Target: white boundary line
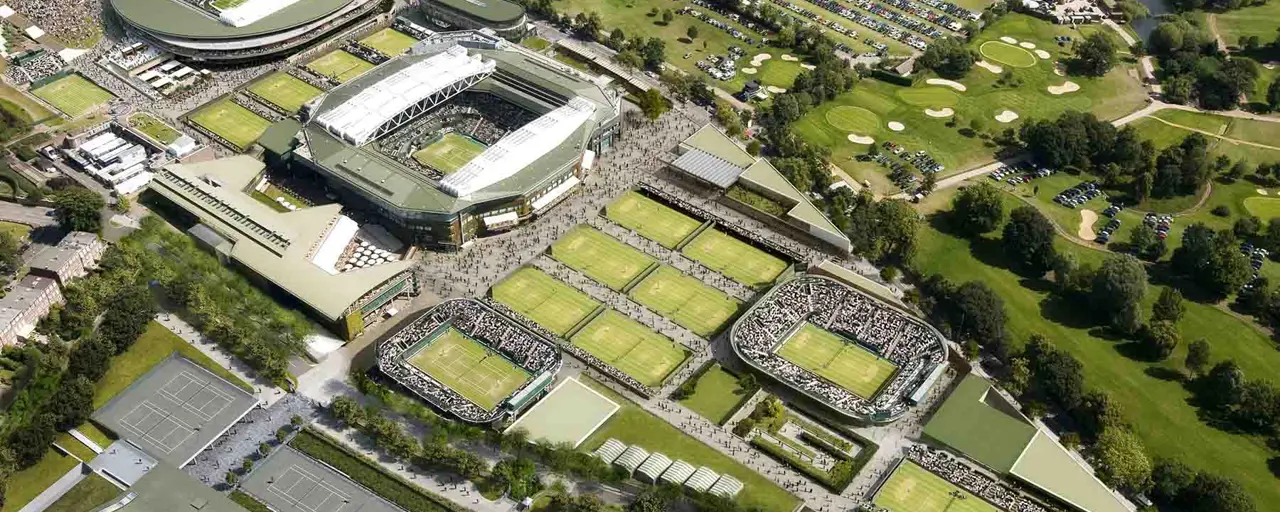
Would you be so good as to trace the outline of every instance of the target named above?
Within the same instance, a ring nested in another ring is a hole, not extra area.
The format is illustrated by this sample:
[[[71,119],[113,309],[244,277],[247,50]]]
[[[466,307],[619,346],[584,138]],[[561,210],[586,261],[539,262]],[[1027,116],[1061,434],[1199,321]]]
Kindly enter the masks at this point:
[[[287,490],[281,491],[281,487],[273,483],[268,485],[267,490],[289,501],[296,508],[310,512],[319,512],[323,510],[327,512],[340,512],[350,501],[351,497],[340,490],[308,472],[296,464],[292,464],[280,478],[293,472],[299,473],[300,477],[298,481],[292,485]],[[328,496],[315,507],[304,505],[304,501],[318,488],[328,492]],[[303,483],[304,481],[314,485],[302,497],[295,497],[291,491]],[[324,504],[334,497],[338,497],[344,503],[331,511],[324,510]]]

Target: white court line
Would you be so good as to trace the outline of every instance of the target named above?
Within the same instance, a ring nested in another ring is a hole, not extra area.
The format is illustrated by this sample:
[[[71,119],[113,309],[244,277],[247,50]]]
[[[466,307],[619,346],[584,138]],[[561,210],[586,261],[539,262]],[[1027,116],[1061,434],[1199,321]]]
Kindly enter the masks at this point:
[[[152,444],[158,449],[168,454],[181,445],[194,434],[194,430],[181,421],[171,417],[164,411],[157,407],[149,401],[145,400],[119,420],[121,425],[142,439]],[[151,432],[167,421],[178,426],[162,438],[155,437]],[[180,429],[187,430],[187,435],[174,445],[163,441]],[[142,407],[147,407],[147,416],[141,421],[131,423],[126,420]],[[149,421],[153,415],[161,415],[161,420],[145,432],[138,426],[145,421]]]
[[[312,512],[318,512],[323,509],[323,505],[336,496],[344,502],[331,512],[340,512],[350,500],[350,496],[328,484],[323,480],[313,475],[295,464],[288,468],[282,477],[296,471],[300,476],[299,480],[284,491],[279,491],[280,487],[273,484],[268,484],[268,490],[289,501],[297,508]],[[315,507],[306,506],[302,503],[317,487],[329,493],[329,497]],[[294,497],[291,491],[305,481],[309,484],[313,484],[307,492],[300,497]]]
[[[184,370],[159,389],[159,394],[169,399],[183,409],[188,411],[205,421],[210,421],[225,410],[235,400],[230,396],[217,388],[212,381],[206,381]],[[221,398],[225,401],[216,411],[211,413],[206,411],[205,407],[212,403],[213,399],[207,401],[199,407],[194,406],[187,400],[182,399],[180,395],[167,391],[167,387],[179,378],[184,378],[188,380],[178,392],[183,394],[191,385],[200,386],[191,396],[193,398],[206,390],[214,394],[216,398]]]

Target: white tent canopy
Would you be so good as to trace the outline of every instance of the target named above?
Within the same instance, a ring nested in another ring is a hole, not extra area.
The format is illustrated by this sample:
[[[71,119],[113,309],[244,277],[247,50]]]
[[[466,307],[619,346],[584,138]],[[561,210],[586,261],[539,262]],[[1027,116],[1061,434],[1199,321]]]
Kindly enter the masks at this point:
[[[699,468],[689,478],[684,484],[691,489],[701,492],[706,492],[719,477],[718,473],[704,466]]]

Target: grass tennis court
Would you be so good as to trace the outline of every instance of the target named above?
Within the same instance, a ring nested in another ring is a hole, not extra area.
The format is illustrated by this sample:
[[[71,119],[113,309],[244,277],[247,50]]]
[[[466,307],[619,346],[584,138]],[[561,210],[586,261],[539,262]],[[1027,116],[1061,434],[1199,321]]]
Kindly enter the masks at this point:
[[[635,191],[629,191],[606,207],[606,217],[671,250],[697,229],[703,223]]]
[[[762,287],[771,284],[788,264],[783,260],[754,247],[730,235],[715,229],[706,229],[681,250],[685,255],[739,282],[752,287]]]
[[[394,57],[402,54],[415,44],[417,40],[408,35],[388,27],[365,38],[360,41],[363,44],[379,51],[386,55]]]
[[[32,91],[33,94],[51,104],[70,117],[77,117],[115,98],[112,94],[93,83],[79,74],[71,74]]]
[[[332,77],[341,83],[351,79],[374,67],[374,65],[352,54],[342,50],[335,50],[307,64],[307,68],[322,75]]]
[[[446,134],[440,139],[413,153],[412,157],[421,164],[438,170],[445,174],[452,174],[484,151],[487,147],[471,138],[451,132]]]
[[[147,113],[138,113],[131,116],[128,120],[129,125],[148,136],[163,144],[168,144],[173,142],[181,136],[181,133]]]
[[[659,386],[667,375],[679,366],[682,361],[688,357],[687,351],[676,343],[614,310],[606,310],[574,335],[570,342],[648,386]]]
[[[295,77],[283,72],[277,72],[251,85],[248,89],[265,100],[289,112],[296,112],[308,101],[321,94],[321,90]]]
[[[620,241],[590,226],[580,225],[551,245],[552,257],[570,267],[581,272],[614,290],[620,290],[655,262],[652,258]]]
[[[902,464],[881,487],[873,501],[875,505],[885,508],[892,512],[1001,512],[997,508],[935,475],[909,461]]]
[[[270,121],[241,106],[234,103],[228,99],[209,105],[190,115],[189,119],[193,122],[222,137],[237,148],[245,149],[255,142],[270,125]]]
[[[508,306],[556,334],[563,336],[596,308],[600,303],[536,268],[523,267],[493,287],[492,294],[494,299]]]
[[[409,362],[416,367],[486,410],[492,410],[505,398],[530,379],[530,374],[488,348],[451,327],[438,337],[409,357]]]
[[[811,324],[806,323],[778,349],[776,354],[864,398],[871,398],[893,374],[897,367],[892,363],[883,359],[851,342]]]
[[[717,332],[733,318],[742,304],[719,290],[707,285],[695,278],[683,274],[677,269],[665,265],[658,268],[630,291],[631,298],[700,336],[709,337]]]

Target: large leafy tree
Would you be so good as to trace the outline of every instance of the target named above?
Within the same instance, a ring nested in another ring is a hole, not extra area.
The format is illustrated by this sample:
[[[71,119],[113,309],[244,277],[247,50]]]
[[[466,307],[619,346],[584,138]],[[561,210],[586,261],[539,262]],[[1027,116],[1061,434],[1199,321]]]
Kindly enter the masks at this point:
[[[1055,348],[1048,339],[1038,334],[1032,336],[1023,353],[1031,368],[1032,380],[1031,387],[1034,394],[1055,404],[1064,410],[1071,410],[1079,406],[1083,399],[1084,388],[1083,365],[1071,355]]]
[[[1228,230],[1214,232],[1199,222],[1188,227],[1184,232],[1182,245],[1173,252],[1172,262],[1174,270],[1181,274],[1189,276],[1206,291],[1224,297],[1239,290],[1251,277],[1252,273],[1248,257],[1240,253],[1235,236]]]
[[[975,61],[973,54],[960,39],[953,37],[944,37],[933,40],[927,47],[923,53],[917,60],[917,64],[932,70],[944,78],[957,79],[964,77],[971,69]]]
[[[1163,360],[1169,357],[1180,342],[1180,334],[1175,324],[1169,321],[1157,320],[1147,325],[1143,336],[1146,351],[1157,360]]]
[[[960,285],[950,297],[954,309],[951,316],[952,335],[961,340],[971,340],[987,347],[999,356],[1004,356],[1005,325],[1007,318],[1002,299],[987,285],[979,281],[970,281]]]
[[[1051,222],[1035,208],[1030,206],[1023,206],[1013,210],[1003,232],[1003,241],[1006,253],[1021,268],[1034,275],[1041,275],[1052,268],[1057,258],[1057,253],[1053,246],[1055,231]]]
[[[76,231],[99,232],[101,225],[101,213],[105,205],[105,201],[101,195],[87,189],[79,187],[71,187],[57,194],[54,199],[56,206],[56,216],[61,226],[65,229]]]
[[[1075,47],[1075,57],[1072,67],[1085,75],[1097,77],[1102,76],[1111,70],[1117,62],[1117,50],[1111,41],[1103,32],[1093,32]]]
[[[1099,478],[1108,484],[1118,488],[1141,492],[1150,487],[1152,467],[1141,441],[1126,428],[1107,428],[1100,436],[1092,451],[1098,462],[1097,467]]]
[[[1107,324],[1123,333],[1134,333],[1140,325],[1140,304],[1145,294],[1147,275],[1141,263],[1130,255],[1112,255],[1105,260],[1094,276],[1091,296],[1091,303],[1095,309],[1105,320]]]
[[[963,188],[957,193],[952,202],[952,213],[951,217],[954,227],[970,234],[983,234],[995,230],[1003,220],[1004,216],[1002,193],[995,187],[987,183],[983,182],[976,185]]]

